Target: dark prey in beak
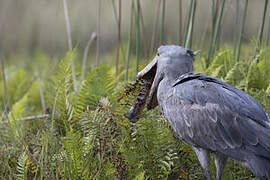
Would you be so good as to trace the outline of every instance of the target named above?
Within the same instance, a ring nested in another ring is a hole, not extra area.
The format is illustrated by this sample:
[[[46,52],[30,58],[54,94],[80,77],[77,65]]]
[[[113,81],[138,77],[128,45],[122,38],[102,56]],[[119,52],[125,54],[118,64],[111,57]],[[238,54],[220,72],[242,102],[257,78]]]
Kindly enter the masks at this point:
[[[156,94],[155,92],[155,97],[153,97],[150,99],[148,99],[148,98],[155,75],[157,66],[155,61],[153,61],[141,71],[139,72],[137,77],[137,81],[143,80],[143,83],[140,91],[138,95],[136,100],[133,105],[130,109],[128,113],[125,114],[125,118],[126,116],[130,121],[134,123],[138,121],[140,117],[141,113],[142,113],[146,103],[147,103],[147,109],[151,109],[157,106],[158,105],[157,100]]]

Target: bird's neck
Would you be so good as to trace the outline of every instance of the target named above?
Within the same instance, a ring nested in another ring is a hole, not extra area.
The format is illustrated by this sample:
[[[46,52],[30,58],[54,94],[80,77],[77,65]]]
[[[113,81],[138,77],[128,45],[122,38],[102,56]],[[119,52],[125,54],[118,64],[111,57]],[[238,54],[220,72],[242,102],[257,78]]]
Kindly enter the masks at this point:
[[[190,62],[178,62],[180,63],[175,65],[171,64],[168,64],[166,68],[164,73],[164,77],[165,77],[167,81],[171,82],[174,81],[179,77],[184,74],[188,73],[189,72],[193,72],[193,64]]]
[[[160,82],[158,87],[157,98],[158,96],[158,101],[159,101],[165,100],[168,94],[172,92],[170,91],[173,90],[173,86],[175,82],[177,79],[178,78],[182,75],[190,72],[194,72],[193,71],[187,70],[185,71],[181,71],[177,73],[172,74],[168,74],[164,76],[162,80]],[[160,102],[158,103],[161,104]]]
[[[160,101],[166,100],[167,95],[174,89],[172,88],[174,83],[177,79],[179,77],[184,74],[191,72],[193,72],[193,67],[192,63],[188,62],[182,62],[174,66],[172,65],[174,64],[167,64],[167,66],[164,71],[163,78],[160,82],[158,88],[157,97],[160,105],[161,104],[163,103]]]
[[[182,75],[188,73],[193,72],[193,70],[184,70],[186,71],[181,71],[169,74],[171,73],[166,74],[168,75],[165,75],[163,79],[166,83],[164,83],[164,85],[169,86],[170,86],[171,89],[171,87],[178,78]]]
[[[157,95],[159,103],[160,104],[161,104],[160,101],[165,100],[166,95],[168,92],[168,91],[172,89],[172,85],[175,79],[167,77],[166,75],[161,81],[159,84],[158,89]]]

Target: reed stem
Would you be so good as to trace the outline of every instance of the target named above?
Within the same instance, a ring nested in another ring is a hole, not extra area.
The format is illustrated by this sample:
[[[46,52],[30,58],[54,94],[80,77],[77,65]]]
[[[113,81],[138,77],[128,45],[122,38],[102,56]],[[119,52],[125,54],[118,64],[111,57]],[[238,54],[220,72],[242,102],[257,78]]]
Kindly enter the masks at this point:
[[[186,30],[185,28],[184,41],[184,45],[186,48],[187,42],[187,37],[189,32],[188,32],[190,27],[191,21],[192,12],[193,8],[193,4],[194,0],[191,0],[189,5],[189,9],[188,14],[186,18],[186,23],[185,21],[186,27],[185,26]]]
[[[67,33],[68,43],[69,50],[72,50],[72,42],[71,29],[69,16],[67,4],[66,0],[63,0],[64,15],[65,19],[66,29]],[[77,88],[77,84],[75,68],[74,60],[72,60],[71,69],[72,67],[72,72],[73,84],[74,90],[76,93],[78,89]]]
[[[8,98],[7,83],[6,79],[5,70],[4,60],[1,54],[0,55],[1,64],[2,78],[4,86],[4,91],[5,97],[4,95],[5,101],[4,99],[5,103],[5,113],[8,114],[10,110],[9,102]]]
[[[241,25],[240,34],[238,37],[238,45],[237,52],[238,50],[237,55],[237,59],[236,57],[237,62],[239,62],[240,56],[241,51],[242,39],[243,34],[246,20],[247,12],[248,4],[248,0],[245,0],[244,15],[243,13],[242,21]]]
[[[46,113],[46,106],[44,96],[43,88],[42,87],[42,83],[41,79],[39,75],[37,75],[38,85],[39,83],[40,97],[42,107],[43,113]]]
[[[215,54],[215,53],[219,48],[221,33],[221,24],[223,17],[224,12],[225,0],[222,0],[221,7],[219,8],[220,10],[219,15],[217,21],[217,30],[215,35],[215,39],[214,50],[213,54]]]
[[[187,36],[187,40],[185,46],[186,48],[191,49],[192,47],[192,42],[193,38],[192,38],[194,26],[195,19],[195,15],[197,4],[197,0],[193,0],[192,9],[191,17],[190,20],[191,20],[189,24]]]
[[[210,63],[211,57],[212,57],[213,45],[215,37],[213,36],[215,36],[215,32],[217,21],[217,19],[219,0],[212,0],[211,6],[212,22],[212,28],[211,32],[210,45],[208,52],[208,56],[206,60],[206,67],[208,67]]]
[[[99,66],[99,61],[100,63],[99,57],[100,59],[99,55],[100,57],[100,32],[101,16],[101,0],[98,0],[98,5],[97,20],[97,36],[96,51],[96,66]]]
[[[206,25],[205,23],[205,28],[201,38],[200,40],[199,49],[203,49],[205,42],[208,32],[208,28],[211,22],[211,19],[208,19]]]
[[[113,11],[115,19],[115,21],[118,29],[118,19],[117,15],[118,17],[117,12],[115,5],[114,0],[110,1],[112,2]],[[125,63],[126,63],[125,56],[124,47],[123,49],[123,44],[120,44],[120,49],[124,62]]]
[[[94,41],[95,39],[96,41],[97,36],[96,32],[93,32],[90,39],[89,39],[85,48],[84,51],[83,59],[82,64],[81,80],[84,80],[85,75],[86,63],[88,55],[89,49],[92,44]]]
[[[268,27],[266,41],[266,42],[267,47],[269,45],[270,35],[270,19],[269,17]]]
[[[218,50],[219,46],[220,39],[221,33],[221,24],[223,16],[224,8],[225,4],[225,0],[222,0],[220,7],[219,5],[219,1],[214,2],[214,0],[213,0],[212,7],[216,7],[218,9],[212,8],[213,12],[213,21],[211,42],[208,54],[208,57],[206,63],[206,67],[208,67],[210,63],[210,60],[217,50]]]
[[[150,56],[152,56],[154,50],[155,42],[156,35],[158,26],[160,12],[161,0],[158,0],[157,6],[156,7],[156,11],[155,18],[153,26],[151,42],[150,52]]]
[[[133,19],[134,9],[134,1],[132,0],[130,16],[130,26],[129,30],[128,43],[127,60],[126,65],[125,80],[127,81],[128,80],[130,59],[131,51],[132,39],[133,25],[133,21],[134,17]]]
[[[71,29],[69,16],[68,11],[67,4],[66,0],[63,0],[64,15],[65,19],[66,27],[68,42],[68,47],[70,51],[72,48],[72,42]]]
[[[161,21],[161,25],[160,38],[160,45],[164,43],[164,38],[165,24],[165,18],[166,4],[166,0],[163,0],[162,3],[162,15],[161,19],[162,17]]]
[[[263,35],[264,27],[265,23],[265,19],[268,7],[268,0],[265,0],[264,6],[263,17],[262,15],[262,20],[258,36],[257,41],[255,52],[256,54],[257,52],[258,51],[260,46],[262,45]]]
[[[239,28],[238,30],[239,24],[239,12],[240,2],[239,0],[235,0],[236,5],[235,8],[236,6],[235,11],[235,18],[234,33],[233,39],[234,45],[233,58],[233,62],[235,63],[237,56],[236,58],[237,54],[238,42]]]
[[[179,0],[179,26],[178,39],[180,46],[182,43],[182,27],[183,29],[182,25],[183,27],[182,22],[182,0]]]
[[[137,74],[139,70],[139,66],[140,50],[140,11],[139,0],[135,1],[137,2],[137,7],[136,22],[137,27],[136,29],[137,33],[136,38],[136,74]]]
[[[143,14],[141,6],[140,0],[139,0],[138,4],[139,3],[140,12],[140,16],[141,30],[141,34],[142,38],[140,39],[142,39],[143,47],[144,55],[144,59],[147,59],[148,58],[147,51],[147,45],[145,35],[145,28],[144,23]]]
[[[116,57],[115,70],[115,85],[116,85],[118,80],[119,66],[119,56],[121,41],[121,11],[122,7],[121,9],[122,4],[121,0],[117,1],[119,2],[118,7],[119,12],[118,13],[119,17],[118,18],[118,41],[116,53]]]

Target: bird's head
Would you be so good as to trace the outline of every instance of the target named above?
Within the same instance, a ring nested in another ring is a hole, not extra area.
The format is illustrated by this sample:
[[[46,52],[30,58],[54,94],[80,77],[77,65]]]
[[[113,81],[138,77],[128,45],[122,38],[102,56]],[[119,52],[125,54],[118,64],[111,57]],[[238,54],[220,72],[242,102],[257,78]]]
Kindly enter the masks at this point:
[[[143,70],[138,73],[137,78],[140,79],[146,77],[144,76],[149,76],[149,74],[153,75],[153,72],[155,72],[154,77],[155,75],[154,81],[153,81],[149,95],[147,104],[151,104],[151,101],[155,99],[155,97],[159,84],[163,79],[167,81],[172,81],[174,80],[181,75],[189,72],[193,71],[193,67],[194,55],[192,51],[187,49],[180,46],[172,45],[165,45],[167,46],[162,46],[158,48],[158,50],[157,54],[154,58]]]

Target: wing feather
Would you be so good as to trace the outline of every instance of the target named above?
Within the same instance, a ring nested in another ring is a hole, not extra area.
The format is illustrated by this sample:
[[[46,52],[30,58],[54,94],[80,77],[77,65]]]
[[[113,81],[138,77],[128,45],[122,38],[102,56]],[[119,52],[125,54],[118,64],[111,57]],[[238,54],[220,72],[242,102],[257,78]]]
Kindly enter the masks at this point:
[[[173,91],[161,106],[165,117],[170,123],[172,127],[181,139],[194,146],[198,146],[215,151],[217,150],[239,159],[239,151],[237,154],[237,150],[242,149],[247,149],[255,154],[259,154],[270,159],[270,131],[269,120],[262,106],[253,98],[244,92],[237,89],[225,83],[218,79],[208,76],[200,74],[189,74],[177,80],[173,87]]]

